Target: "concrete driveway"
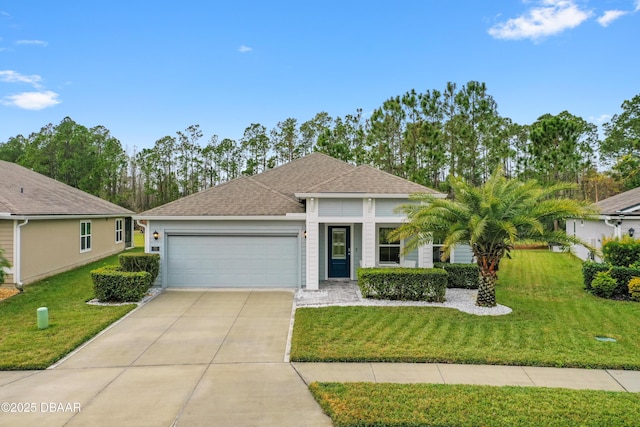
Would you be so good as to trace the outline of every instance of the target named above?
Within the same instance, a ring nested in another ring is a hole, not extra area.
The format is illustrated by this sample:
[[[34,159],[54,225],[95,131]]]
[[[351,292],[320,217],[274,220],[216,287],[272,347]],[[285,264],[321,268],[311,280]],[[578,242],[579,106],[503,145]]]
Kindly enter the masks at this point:
[[[330,419],[324,415],[298,374],[289,363],[284,363],[293,297],[293,291],[166,291],[119,322],[53,368],[43,371],[0,372],[0,425],[7,426],[257,426],[332,426]]]

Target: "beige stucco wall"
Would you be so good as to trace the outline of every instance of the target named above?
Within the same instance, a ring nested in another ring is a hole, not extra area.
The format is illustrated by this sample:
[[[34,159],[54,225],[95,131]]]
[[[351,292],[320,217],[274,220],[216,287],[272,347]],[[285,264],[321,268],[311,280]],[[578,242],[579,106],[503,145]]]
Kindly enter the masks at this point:
[[[62,272],[124,250],[124,242],[115,244],[115,218],[90,219],[92,224],[92,251],[80,253],[80,219],[40,220],[30,220],[28,224],[21,228],[21,283],[26,284]]]
[[[11,263],[12,268],[14,263],[13,238],[14,220],[0,220],[0,248],[4,250],[3,256]],[[13,284],[14,281],[12,273],[5,276],[5,284]]]

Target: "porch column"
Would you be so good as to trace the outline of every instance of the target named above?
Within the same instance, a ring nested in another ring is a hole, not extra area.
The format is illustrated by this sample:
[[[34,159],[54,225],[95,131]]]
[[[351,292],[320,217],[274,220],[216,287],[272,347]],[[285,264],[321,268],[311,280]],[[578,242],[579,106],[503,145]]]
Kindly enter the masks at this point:
[[[305,285],[307,290],[319,290],[319,225],[317,211],[317,200],[311,198],[307,200],[306,207],[307,205],[306,233],[306,281]]]
[[[368,198],[363,200],[364,204],[364,211],[362,229],[362,257],[363,267],[375,267],[376,259],[376,241],[375,206],[375,199]]]

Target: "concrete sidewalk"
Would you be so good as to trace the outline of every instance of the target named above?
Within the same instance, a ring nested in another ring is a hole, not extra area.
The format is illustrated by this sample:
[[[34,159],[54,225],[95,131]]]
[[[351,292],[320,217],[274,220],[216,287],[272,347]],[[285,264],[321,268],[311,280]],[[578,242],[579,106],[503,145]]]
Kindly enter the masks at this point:
[[[535,367],[422,363],[304,363],[294,362],[293,366],[307,384],[314,382],[365,382],[388,383],[427,383],[507,386],[532,386],[575,389],[584,389],[627,392],[640,392],[640,371]]]

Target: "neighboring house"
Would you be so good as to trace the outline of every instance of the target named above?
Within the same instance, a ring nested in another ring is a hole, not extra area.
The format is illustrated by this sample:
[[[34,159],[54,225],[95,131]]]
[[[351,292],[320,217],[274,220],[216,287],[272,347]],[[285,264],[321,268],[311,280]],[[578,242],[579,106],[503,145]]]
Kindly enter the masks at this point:
[[[403,242],[388,241],[386,234],[407,219],[404,215],[395,211],[396,206],[407,202],[411,193],[427,193],[442,197],[446,196],[428,188],[365,165],[354,166],[320,153],[315,153],[254,176],[242,177],[139,214],[135,218],[146,222],[145,251],[161,255],[161,270],[157,283],[163,287],[265,287],[318,289],[320,281],[331,279],[355,279],[358,266],[433,266],[433,245],[421,247],[406,256],[402,254]],[[459,249],[457,262],[470,262],[470,250]]]
[[[133,212],[13,163],[0,160],[0,247],[12,266],[4,284],[23,285],[62,272],[118,252],[132,245],[132,218]]]
[[[622,237],[623,235],[640,236],[640,187],[600,201],[594,204],[600,209],[600,214],[596,219],[590,220],[569,219],[566,223],[566,233],[582,239],[601,251],[604,238]],[[573,249],[574,253],[583,260],[590,259],[601,261],[600,257],[592,253],[584,247],[575,245]]]

